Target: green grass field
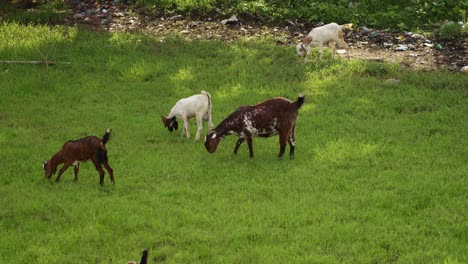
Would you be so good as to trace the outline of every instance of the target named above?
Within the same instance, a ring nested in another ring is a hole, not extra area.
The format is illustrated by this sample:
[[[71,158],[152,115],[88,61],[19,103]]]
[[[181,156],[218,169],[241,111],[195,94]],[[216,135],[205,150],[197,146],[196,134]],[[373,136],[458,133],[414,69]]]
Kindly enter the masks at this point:
[[[184,263],[466,263],[468,248],[467,195],[468,147],[468,76],[447,72],[416,72],[393,65],[353,60],[329,61],[329,52],[323,62],[304,65],[294,56],[294,48],[275,46],[267,40],[242,41],[232,44],[209,41],[186,42],[175,37],[168,40],[128,33],[94,33],[74,28],[30,26],[2,23],[0,27],[0,60],[38,60],[38,50],[51,60],[71,63],[51,65],[0,64],[0,263],[124,263],[128,260],[139,260],[142,248],[149,248],[151,262]],[[234,155],[235,136],[225,137],[214,154],[206,152],[202,141],[194,142],[196,123],[191,119],[192,140],[181,138],[181,130],[171,133],[163,127],[160,116],[166,115],[178,99],[198,93],[203,89],[211,93],[215,126],[240,105],[255,104],[271,97],[282,96],[295,100],[300,93],[306,94],[306,102],[300,111],[297,123],[295,160],[276,158],[279,151],[278,137],[253,139],[255,158],[250,160],[246,144]],[[44,178],[41,163],[57,152],[65,141],[91,135],[102,136],[107,128],[114,129],[107,147],[117,183],[112,185],[107,174],[104,187],[99,186],[99,176],[91,162],[81,164],[79,183],[73,182],[73,169],[67,170],[58,184]],[[389,77],[401,80],[399,84],[385,83]]]

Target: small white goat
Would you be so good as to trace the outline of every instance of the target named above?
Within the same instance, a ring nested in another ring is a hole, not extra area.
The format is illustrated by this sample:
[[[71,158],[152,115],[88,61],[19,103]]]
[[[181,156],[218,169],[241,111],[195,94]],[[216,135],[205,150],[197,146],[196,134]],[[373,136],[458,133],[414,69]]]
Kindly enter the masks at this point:
[[[214,127],[212,122],[211,113],[212,106],[211,99],[211,95],[202,89],[201,94],[194,95],[187,98],[180,99],[171,110],[167,117],[162,116],[162,121],[165,127],[167,127],[169,131],[178,130],[178,124],[175,118],[182,118],[184,125],[182,136],[185,136],[190,139],[189,124],[188,120],[193,117],[196,117],[196,121],[198,128],[195,138],[195,141],[199,140],[202,129],[202,121],[205,120],[208,124],[210,130]]]
[[[348,50],[349,46],[345,43],[342,30],[344,28],[351,28],[352,24],[339,25],[335,23],[331,23],[323,26],[312,29],[308,35],[303,39],[302,43],[299,43],[296,47],[297,56],[302,57],[306,51],[306,54],[304,62],[306,63],[310,54],[312,50],[312,45],[315,45],[319,47],[319,59],[322,60],[322,46],[328,43],[332,50],[332,58],[333,60],[336,50],[335,44],[337,44],[346,50],[348,59],[349,59],[349,54]]]

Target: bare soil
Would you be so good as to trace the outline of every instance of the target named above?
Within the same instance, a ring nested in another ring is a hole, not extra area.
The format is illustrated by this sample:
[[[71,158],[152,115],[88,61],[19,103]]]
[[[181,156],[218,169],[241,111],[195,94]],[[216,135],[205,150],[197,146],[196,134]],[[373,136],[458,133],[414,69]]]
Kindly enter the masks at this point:
[[[196,18],[173,14],[167,14],[161,11],[144,12],[123,4],[117,4],[113,1],[70,1],[70,10],[66,19],[67,24],[84,26],[93,30],[103,30],[111,32],[141,32],[155,36],[163,40],[168,37],[176,35],[188,40],[218,40],[228,42],[234,42],[240,39],[268,38],[280,45],[295,46],[316,25],[307,25],[291,21],[286,21],[281,25],[274,25],[262,23],[257,19],[239,17],[234,21],[223,24],[222,20],[230,17],[221,17],[221,13],[202,16]],[[403,66],[423,70],[450,70],[457,71],[468,64],[468,36],[451,42],[443,42],[434,37],[408,32],[394,32],[363,27],[345,31],[345,38],[350,47],[350,57],[353,58],[398,63]]]

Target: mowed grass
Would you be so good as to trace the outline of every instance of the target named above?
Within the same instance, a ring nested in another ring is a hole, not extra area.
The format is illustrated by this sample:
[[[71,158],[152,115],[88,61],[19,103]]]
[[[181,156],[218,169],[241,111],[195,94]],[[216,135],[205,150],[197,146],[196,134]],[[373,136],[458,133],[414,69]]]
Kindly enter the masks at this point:
[[[176,37],[167,39],[128,33],[94,33],[74,28],[17,25],[3,23],[0,27],[0,60],[38,60],[40,52],[53,61],[71,63],[46,66],[21,64],[0,64],[0,263],[119,263],[139,259],[142,248],[149,248],[152,263],[467,263],[467,185],[468,76],[445,72],[415,72],[392,65],[353,60],[326,60],[305,65],[299,63],[292,48],[276,46],[267,39],[229,44],[213,41],[184,41]],[[194,142],[196,123],[191,119],[192,139],[181,138],[181,130],[171,133],[163,127],[160,116],[167,114],[178,99],[198,93],[203,89],[212,94],[214,125],[218,124],[240,105],[255,104],[271,97],[282,96],[295,100],[300,93],[306,94],[306,102],[300,111],[296,131],[296,158],[289,161],[287,148],[285,158],[280,161],[278,138],[254,138],[255,158],[249,160],[247,145],[242,145],[237,155],[232,154],[237,137],[229,136],[222,140],[215,154],[208,154],[201,141]],[[112,128],[112,136],[107,146],[111,165],[114,169],[116,184],[112,185],[107,174],[104,187],[99,186],[98,174],[91,162],[81,164],[79,183],[74,182],[72,168],[65,172],[60,183],[44,179],[41,163],[56,153],[67,140],[92,135],[102,136],[107,128]],[[389,77],[401,80],[399,84],[385,83]]]

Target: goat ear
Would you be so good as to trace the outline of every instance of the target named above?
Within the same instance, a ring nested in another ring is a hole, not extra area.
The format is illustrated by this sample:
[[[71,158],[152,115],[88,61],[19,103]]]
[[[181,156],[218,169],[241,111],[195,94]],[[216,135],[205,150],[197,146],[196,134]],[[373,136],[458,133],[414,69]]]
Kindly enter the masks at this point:
[[[306,36],[303,40],[303,46],[310,44],[313,40],[311,36]]]
[[[164,127],[167,127],[167,118],[163,116],[161,116],[163,124],[164,124]]]

